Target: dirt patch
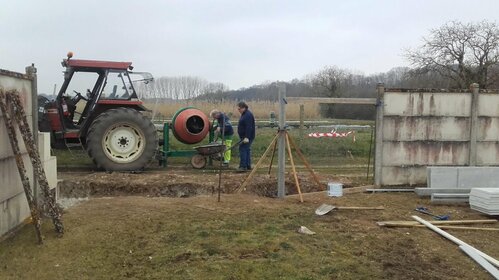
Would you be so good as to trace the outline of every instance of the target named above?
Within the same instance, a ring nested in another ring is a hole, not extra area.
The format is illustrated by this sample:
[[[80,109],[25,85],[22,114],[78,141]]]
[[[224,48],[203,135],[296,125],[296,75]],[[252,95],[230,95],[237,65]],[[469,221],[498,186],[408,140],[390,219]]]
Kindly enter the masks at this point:
[[[64,179],[60,184],[60,196],[68,198],[91,197],[137,195],[160,197],[187,197],[210,194],[218,191],[219,175],[215,170],[198,172],[186,170],[177,170],[175,171],[151,171],[140,173],[106,173],[102,172],[94,173],[69,172],[59,173],[59,178]],[[277,197],[277,177],[265,174],[255,174],[243,192],[268,197]],[[223,172],[221,183],[221,192],[226,194],[235,192],[250,173]],[[302,193],[324,190],[327,184],[327,179],[323,178],[321,185],[317,185],[308,174],[298,174],[300,189]],[[286,174],[285,186],[287,195],[299,193],[292,174]],[[344,183],[347,187],[352,185],[348,181]]]

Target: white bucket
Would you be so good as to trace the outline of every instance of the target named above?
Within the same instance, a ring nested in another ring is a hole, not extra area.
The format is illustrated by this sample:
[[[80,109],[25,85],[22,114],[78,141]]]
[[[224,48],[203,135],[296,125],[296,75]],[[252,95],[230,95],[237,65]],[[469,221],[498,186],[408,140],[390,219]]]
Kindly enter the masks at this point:
[[[343,184],[339,183],[328,182],[328,196],[337,197],[339,197],[343,195]]]

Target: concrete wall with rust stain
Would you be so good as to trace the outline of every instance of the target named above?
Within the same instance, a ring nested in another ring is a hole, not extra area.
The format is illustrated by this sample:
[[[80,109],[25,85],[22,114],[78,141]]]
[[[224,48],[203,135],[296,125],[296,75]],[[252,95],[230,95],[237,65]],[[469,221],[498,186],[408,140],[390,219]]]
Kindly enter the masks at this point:
[[[499,165],[499,94],[484,93],[480,93],[478,100],[478,120],[477,143],[477,165],[483,166],[484,165]]]
[[[23,222],[26,218],[30,217],[30,213],[13,153],[7,132],[7,128],[0,110],[0,237]],[[21,96],[21,101],[23,104],[32,129],[32,81],[27,75],[3,70],[0,69],[0,89],[6,90],[17,89]],[[33,183],[33,170],[24,142],[20,139],[19,144],[29,179],[31,184]],[[19,135],[21,135],[17,129]]]
[[[382,146],[381,185],[413,185],[426,184],[426,166],[469,166],[470,160],[473,100],[471,92],[400,92],[387,89],[383,96],[383,113]],[[499,93],[479,93],[477,98],[476,159],[476,166],[499,166]]]

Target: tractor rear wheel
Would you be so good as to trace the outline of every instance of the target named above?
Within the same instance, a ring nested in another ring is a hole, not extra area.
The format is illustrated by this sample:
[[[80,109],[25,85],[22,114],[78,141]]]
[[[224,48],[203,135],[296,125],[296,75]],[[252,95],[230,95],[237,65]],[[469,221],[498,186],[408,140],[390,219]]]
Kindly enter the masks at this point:
[[[119,108],[106,111],[97,117],[93,122],[87,134],[86,141],[87,152],[97,166],[108,171],[130,171],[143,169],[152,159],[157,149],[157,136],[155,127],[152,122],[139,112],[135,110],[127,108]]]

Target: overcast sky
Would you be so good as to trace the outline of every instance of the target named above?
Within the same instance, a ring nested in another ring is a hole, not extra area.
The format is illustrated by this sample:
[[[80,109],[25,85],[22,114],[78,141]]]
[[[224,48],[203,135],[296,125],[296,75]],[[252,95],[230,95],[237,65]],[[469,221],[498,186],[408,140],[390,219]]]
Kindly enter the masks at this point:
[[[74,58],[125,61],[132,61],[136,71],[150,71],[155,77],[188,75],[202,77],[211,82],[221,82],[233,89],[250,86],[266,81],[288,81],[317,71],[327,65],[334,65],[366,74],[385,72],[396,66],[408,66],[402,55],[404,48],[420,46],[422,36],[428,35],[430,29],[438,27],[451,20],[466,22],[486,20],[499,22],[499,0],[380,0],[268,1],[206,0],[150,1],[126,0],[44,1],[36,0],[26,1],[0,0],[0,68],[24,73],[24,67],[32,63],[38,68],[39,93],[52,93],[54,84],[60,86],[63,80],[60,62],[69,50],[75,53]]]

